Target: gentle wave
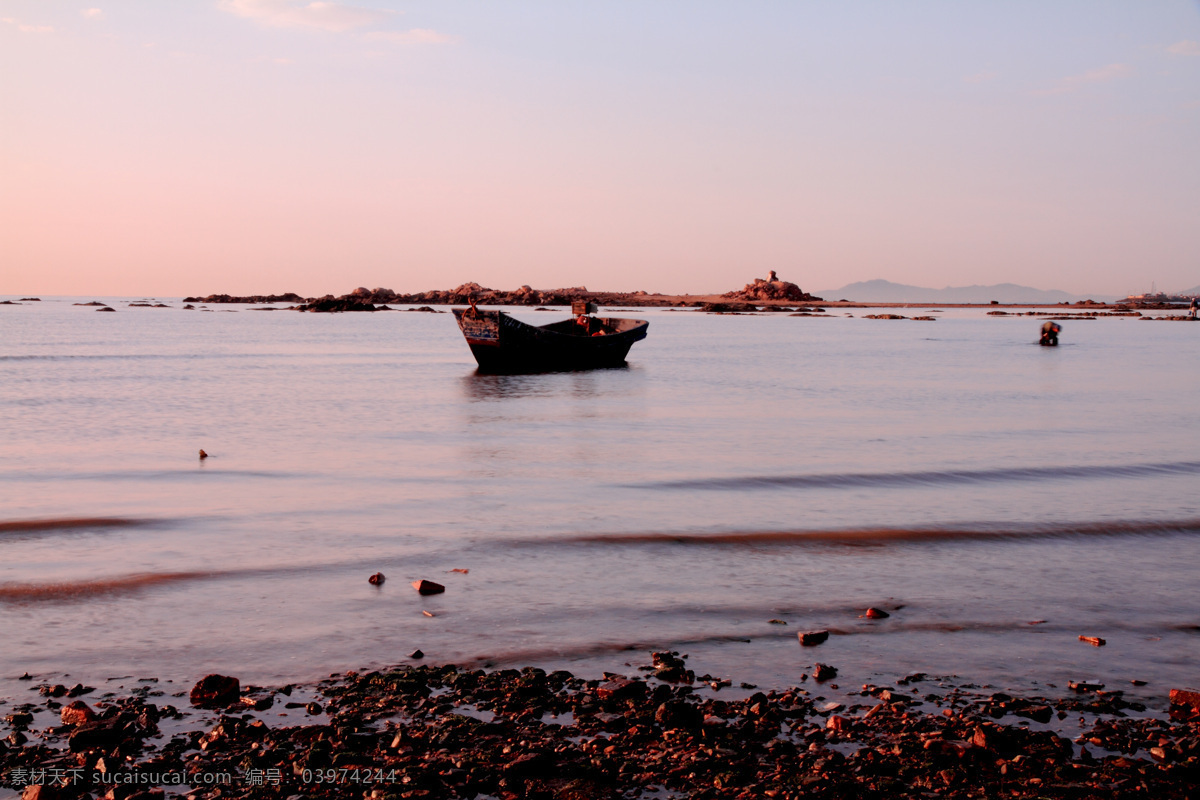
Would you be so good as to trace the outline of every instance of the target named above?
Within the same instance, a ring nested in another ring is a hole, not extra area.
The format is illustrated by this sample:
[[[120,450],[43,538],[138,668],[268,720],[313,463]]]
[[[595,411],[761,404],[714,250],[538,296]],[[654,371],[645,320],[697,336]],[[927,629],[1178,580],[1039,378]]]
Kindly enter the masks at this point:
[[[623,484],[622,488],[661,490],[692,490],[733,491],[753,489],[838,489],[885,487],[937,486],[956,484],[1098,478],[1135,478],[1193,474],[1200,473],[1200,462],[1175,462],[1171,463],[1124,465],[1005,468],[1001,469],[868,473],[845,473],[697,479],[630,484]]]
[[[96,472],[65,472],[41,473],[24,471],[0,472],[0,481],[24,482],[63,481],[79,480],[84,481],[127,480],[140,481],[166,481],[183,479],[208,478],[214,479],[225,478],[297,479],[317,477],[318,473],[303,473],[276,471],[227,469],[199,463],[193,467],[170,470],[139,470]]]
[[[619,544],[744,545],[884,545],[895,542],[909,542],[1053,538],[1079,536],[1119,536],[1158,535],[1174,533],[1200,533],[1200,519],[1131,522],[1106,522],[1043,524],[1032,524],[1027,526],[960,528],[949,527],[911,528],[878,528],[827,530],[747,531],[716,533],[692,533],[648,532],[605,534],[583,534],[553,539],[522,540],[516,543],[543,545],[551,543]]]
[[[158,585],[213,577],[223,574],[211,572],[172,572],[168,573],[144,573],[91,581],[45,583],[41,584],[10,584],[0,585],[0,602],[17,603],[27,601],[54,601],[82,599],[99,595],[130,592]]]
[[[713,644],[732,644],[777,639],[795,640],[797,631],[805,630],[802,626],[774,627],[771,631],[745,631],[721,633],[700,633],[696,635],[648,640],[598,642],[567,647],[522,648],[465,657],[470,666],[527,665],[531,663],[586,659],[622,652],[683,651],[691,647]],[[1018,631],[1045,632],[1046,626],[1023,620],[999,621],[938,621],[903,623],[892,619],[885,622],[871,622],[852,628],[823,627],[833,636],[877,635],[881,634],[982,632],[1010,633]],[[804,648],[815,654],[820,648]]]
[[[149,353],[147,354],[58,354],[0,355],[0,362],[9,361],[92,361],[163,360],[223,360],[243,358],[276,360],[287,358],[292,359],[306,357],[306,354],[290,353]]]
[[[97,517],[90,518],[60,518],[24,520],[0,521],[0,534],[48,531],[85,528],[89,529],[96,528],[135,527],[149,524],[150,520],[123,518]]]
[[[99,595],[126,593],[153,586],[191,581],[208,580],[259,578],[268,579],[282,576],[311,575],[315,573],[348,573],[347,580],[366,582],[366,577],[374,571],[399,569],[401,564],[411,562],[411,557],[369,558],[332,562],[328,561],[235,568],[218,568],[203,570],[136,573],[92,580],[69,580],[40,583],[12,583],[0,584],[0,602],[52,601],[69,601]]]

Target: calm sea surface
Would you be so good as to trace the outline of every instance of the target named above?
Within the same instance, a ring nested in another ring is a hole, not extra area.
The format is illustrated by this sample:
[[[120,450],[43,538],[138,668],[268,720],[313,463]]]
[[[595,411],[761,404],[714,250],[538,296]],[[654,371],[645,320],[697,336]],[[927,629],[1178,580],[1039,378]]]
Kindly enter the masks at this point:
[[[0,698],[28,694],[15,677],[92,682],[133,674],[188,682],[217,671],[257,683],[312,680],[334,671],[406,662],[419,647],[433,663],[561,666],[590,676],[647,662],[647,649],[679,649],[696,671],[767,685],[791,685],[818,660],[836,665],[849,685],[922,671],[1018,689],[1096,677],[1118,688],[1138,677],[1152,702],[1172,686],[1195,682],[1200,652],[1200,325],[1115,318],[1066,322],[1057,350],[1034,345],[1040,320],[949,309],[934,322],[867,320],[860,309],[812,317],[730,316],[643,309],[618,314],[651,320],[626,369],[513,377],[480,376],[450,314],[402,313],[316,315],[219,305],[211,312],[131,307],[115,298],[111,315],[60,298],[0,308]],[[794,633],[819,627],[836,633],[820,648],[799,648]],[[422,598],[409,584],[423,578],[443,583],[446,593]],[[519,318],[548,323],[564,315],[523,309]],[[893,611],[885,621],[859,619],[869,605]],[[1106,638],[1105,648],[1079,642],[1080,634]],[[377,570],[388,576],[381,588],[366,581]]]

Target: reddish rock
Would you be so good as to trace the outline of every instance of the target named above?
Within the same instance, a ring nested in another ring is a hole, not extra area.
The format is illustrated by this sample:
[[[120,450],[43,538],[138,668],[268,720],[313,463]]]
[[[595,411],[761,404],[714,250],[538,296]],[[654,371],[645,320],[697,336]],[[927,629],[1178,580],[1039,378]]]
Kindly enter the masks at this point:
[[[1173,706],[1182,706],[1189,707],[1193,710],[1200,711],[1200,691],[1189,689],[1172,689],[1170,692],[1170,704]]]
[[[838,672],[836,668],[829,665],[819,663],[814,666],[813,674],[813,678],[818,681],[823,681],[831,679],[837,676]]]
[[[1098,647],[1106,645],[1106,640],[1102,638],[1080,635],[1078,640],[1086,642],[1094,646]]]
[[[69,749],[73,752],[81,752],[97,748],[108,750],[117,745],[124,739],[119,718],[114,718],[84,723],[78,726],[69,738],[68,743]]]
[[[821,644],[827,640],[829,636],[829,630],[819,630],[813,631],[798,632],[797,636],[800,644],[803,646],[816,646]]]
[[[228,705],[240,699],[240,685],[237,678],[213,674],[206,676],[193,686],[190,692],[189,699],[192,704],[198,706],[219,707]]]
[[[1054,714],[1053,709],[1048,705],[1040,704],[1036,704],[1021,708],[1017,708],[1012,712],[1017,716],[1024,717],[1038,722],[1045,723],[1050,722]]]
[[[84,723],[93,721],[97,718],[95,713],[83,700],[76,700],[63,707],[60,712],[61,720],[64,725],[78,726]]]
[[[837,715],[831,715],[826,722],[826,728],[838,733],[847,732],[850,728],[850,721],[844,717]]]
[[[889,613],[878,608],[873,607],[869,607],[862,616],[869,619],[882,619],[890,617]]]
[[[1080,681],[1068,680],[1068,688],[1076,692],[1097,691],[1104,688],[1104,684],[1100,682],[1096,681],[1078,680]]]
[[[596,690],[597,696],[602,699],[620,699],[638,697],[646,693],[647,685],[642,681],[623,678],[615,678],[598,686]]]
[[[384,573],[378,572],[371,575],[368,580],[371,585],[381,585],[385,582],[385,578]]]
[[[423,580],[413,581],[412,586],[422,595],[429,595],[442,593],[446,590],[443,585],[430,581],[422,579]]]

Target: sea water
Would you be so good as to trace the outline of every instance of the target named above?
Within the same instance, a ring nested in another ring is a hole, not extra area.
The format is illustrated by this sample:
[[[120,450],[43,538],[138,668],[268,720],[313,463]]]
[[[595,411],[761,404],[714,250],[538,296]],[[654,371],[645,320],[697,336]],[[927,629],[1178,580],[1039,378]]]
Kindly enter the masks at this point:
[[[1059,348],[1037,347],[1039,317],[987,315],[982,309],[919,309],[936,321],[865,319],[866,309],[832,309],[820,316],[716,315],[667,308],[603,312],[649,319],[649,334],[620,369],[518,376],[480,375],[449,313],[307,314],[242,305],[147,308],[110,298],[115,314],[73,304],[90,298],[48,298],[0,308],[0,698],[27,695],[24,672],[41,682],[90,683],[131,675],[189,683],[213,671],[261,684],[311,680],[342,670],[424,662],[631,672],[655,649],[685,652],[696,672],[772,686],[793,685],[819,661],[835,665],[848,685],[923,672],[1028,692],[1088,677],[1161,703],[1169,687],[1195,683],[1200,640],[1200,427],[1200,326],[1117,317],[1064,321]],[[818,648],[800,648],[795,633],[819,628],[834,634]],[[512,310],[526,322],[556,322],[562,311]],[[422,597],[410,584],[423,578],[445,585],[445,593]],[[872,605],[892,614],[879,621],[860,617]]]

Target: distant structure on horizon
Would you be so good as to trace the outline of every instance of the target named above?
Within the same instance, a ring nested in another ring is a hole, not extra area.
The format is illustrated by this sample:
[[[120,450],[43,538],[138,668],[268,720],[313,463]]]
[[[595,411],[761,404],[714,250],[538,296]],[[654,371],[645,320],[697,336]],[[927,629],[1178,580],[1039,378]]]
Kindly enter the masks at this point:
[[[1153,292],[1136,295],[1131,295],[1125,298],[1121,302],[1136,304],[1179,303],[1187,303],[1196,297],[1200,297],[1200,285],[1181,292],[1170,294],[1162,292]]]

